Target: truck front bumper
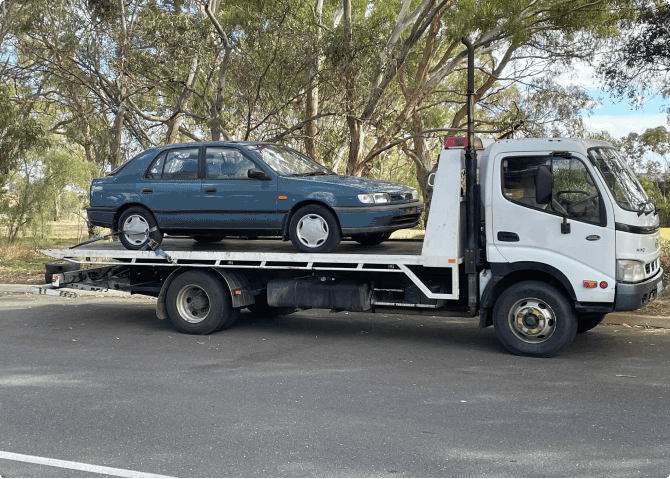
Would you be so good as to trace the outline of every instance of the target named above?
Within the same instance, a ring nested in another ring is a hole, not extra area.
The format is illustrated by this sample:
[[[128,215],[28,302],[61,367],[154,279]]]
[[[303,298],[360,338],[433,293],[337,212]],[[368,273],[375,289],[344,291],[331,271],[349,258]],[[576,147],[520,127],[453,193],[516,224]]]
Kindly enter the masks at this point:
[[[615,311],[631,311],[636,310],[651,302],[661,295],[663,290],[663,269],[661,268],[657,274],[651,278],[643,282],[634,284],[620,283],[616,283]]]

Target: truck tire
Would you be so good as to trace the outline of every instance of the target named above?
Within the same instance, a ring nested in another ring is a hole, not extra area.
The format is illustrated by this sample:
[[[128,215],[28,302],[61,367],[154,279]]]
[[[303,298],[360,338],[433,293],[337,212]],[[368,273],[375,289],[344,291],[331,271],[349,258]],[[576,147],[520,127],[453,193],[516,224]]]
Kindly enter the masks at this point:
[[[57,261],[49,262],[45,264],[45,284],[51,284],[53,281],[53,274],[60,274],[65,272],[74,271],[79,269],[79,264],[68,261],[62,260]]]
[[[222,278],[213,272],[201,270],[190,270],[176,277],[169,286],[166,296],[166,307],[168,315],[175,328],[184,333],[204,335],[227,328],[232,325],[239,315],[239,309],[232,308],[229,289],[223,283]]]
[[[315,205],[308,205],[299,209],[292,217],[289,226],[289,235],[292,242],[298,251],[305,253],[328,253],[340,243],[341,239],[341,235],[338,223],[333,213],[323,206]]]
[[[133,206],[122,212],[118,221],[119,239],[125,248],[129,250],[144,250],[148,248],[151,238],[158,246],[163,241],[163,234],[158,228],[157,223],[152,213],[143,207],[137,206]],[[123,233],[128,229],[138,233]]]
[[[505,290],[496,303],[493,312],[493,321],[496,333],[499,339],[508,350],[517,355],[537,357],[551,357],[558,353],[569,345],[575,337],[578,321],[570,299],[555,287],[547,283],[536,281],[525,281],[516,284]]]
[[[578,314],[578,320],[577,333],[583,333],[588,331],[594,328],[600,324],[608,313],[584,313],[582,314]]]
[[[390,238],[391,233],[372,233],[368,234],[355,235],[350,238],[355,241],[362,245],[367,246],[372,246],[380,244]]]

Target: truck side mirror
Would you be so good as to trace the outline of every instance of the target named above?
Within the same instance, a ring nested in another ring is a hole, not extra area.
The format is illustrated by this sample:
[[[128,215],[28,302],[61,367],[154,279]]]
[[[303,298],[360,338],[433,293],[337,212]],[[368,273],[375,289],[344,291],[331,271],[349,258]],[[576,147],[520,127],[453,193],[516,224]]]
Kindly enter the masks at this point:
[[[550,167],[547,165],[541,165],[536,171],[535,179],[536,203],[543,205],[551,203],[552,198],[553,180],[553,176]]]

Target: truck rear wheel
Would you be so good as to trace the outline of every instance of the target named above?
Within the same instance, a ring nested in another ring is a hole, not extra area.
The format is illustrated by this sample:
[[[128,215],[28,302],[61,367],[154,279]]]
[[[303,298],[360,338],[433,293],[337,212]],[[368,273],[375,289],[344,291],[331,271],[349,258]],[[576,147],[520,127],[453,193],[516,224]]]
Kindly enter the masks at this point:
[[[538,281],[525,281],[516,284],[505,290],[496,303],[493,313],[493,322],[497,336],[507,349],[517,355],[537,357],[549,357],[553,356],[568,346],[574,338],[577,330],[577,317],[570,300],[554,286]]]
[[[239,315],[239,309],[232,308],[230,293],[220,277],[216,273],[208,271],[191,270],[180,275],[171,282],[166,295],[166,306],[168,315],[172,323],[179,331],[190,334],[207,334],[224,329],[232,325]]]

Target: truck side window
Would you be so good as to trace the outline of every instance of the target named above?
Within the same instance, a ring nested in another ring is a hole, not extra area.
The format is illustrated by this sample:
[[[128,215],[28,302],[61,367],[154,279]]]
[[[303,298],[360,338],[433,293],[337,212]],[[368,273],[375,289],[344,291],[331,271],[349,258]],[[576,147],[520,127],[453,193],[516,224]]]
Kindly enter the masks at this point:
[[[599,194],[592,177],[580,159],[545,156],[539,157],[526,156],[505,158],[503,162],[502,180],[503,194],[508,200],[524,206],[575,219],[595,223],[601,223],[600,211],[601,207]],[[542,165],[550,166],[553,176],[553,185],[551,202],[547,204],[538,204],[536,200],[536,191],[535,182],[537,169]]]
[[[567,214],[568,217],[595,223],[600,223],[600,197],[592,177],[582,162],[574,158],[553,158],[553,175],[554,179],[552,195],[552,208],[562,214]]]

